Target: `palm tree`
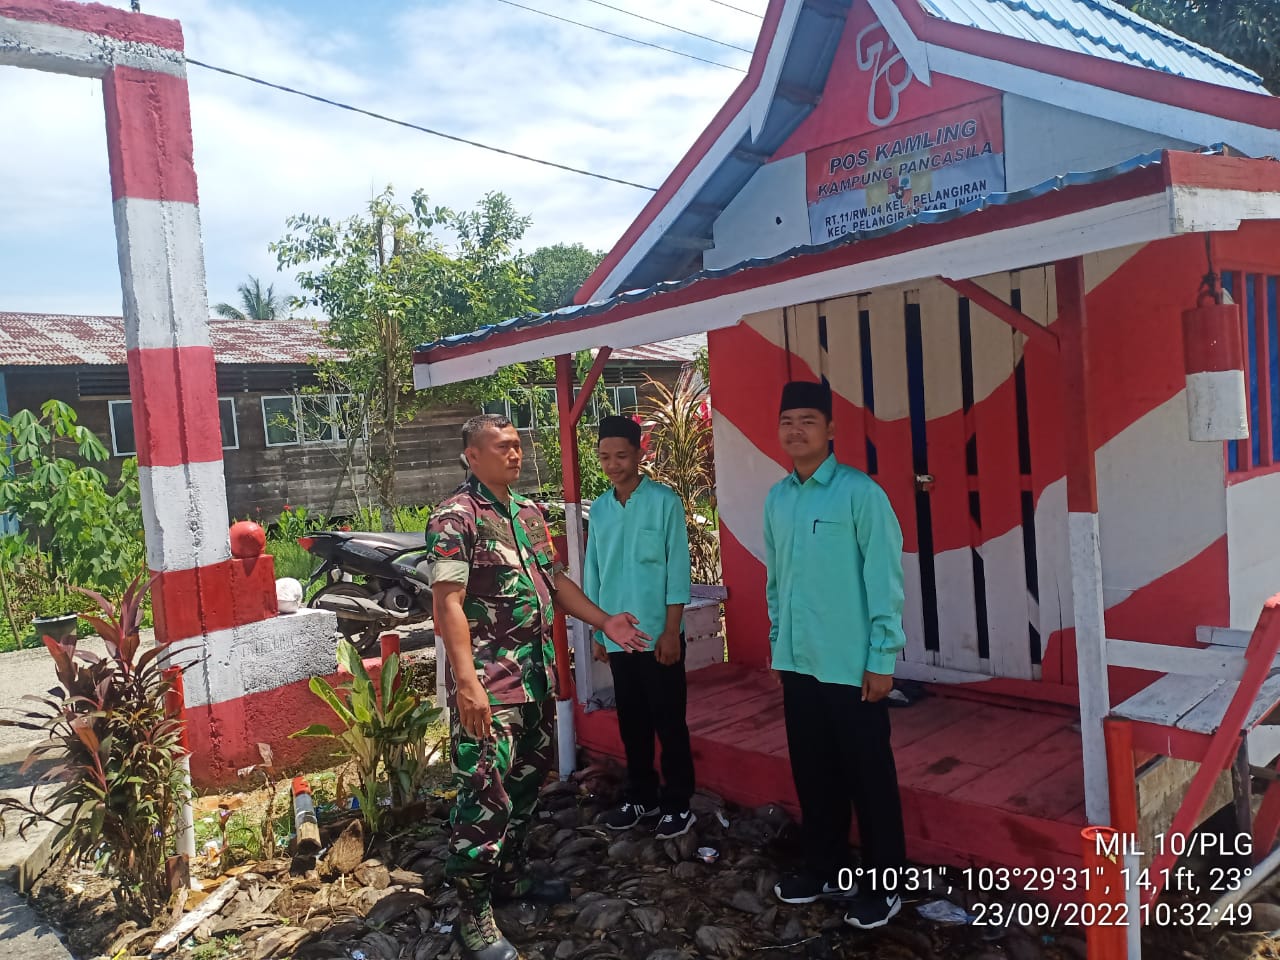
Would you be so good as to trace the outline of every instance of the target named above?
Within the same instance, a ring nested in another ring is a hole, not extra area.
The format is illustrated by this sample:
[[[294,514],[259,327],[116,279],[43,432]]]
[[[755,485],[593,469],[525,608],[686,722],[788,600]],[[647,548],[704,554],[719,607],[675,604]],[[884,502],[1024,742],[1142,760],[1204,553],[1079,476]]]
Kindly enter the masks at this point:
[[[250,276],[248,283],[241,284],[237,289],[242,309],[225,302],[219,303],[214,307],[215,313],[224,318],[242,321],[267,321],[274,320],[286,313],[287,305],[286,297],[274,294],[274,285],[268,285],[264,291],[258,278]]]

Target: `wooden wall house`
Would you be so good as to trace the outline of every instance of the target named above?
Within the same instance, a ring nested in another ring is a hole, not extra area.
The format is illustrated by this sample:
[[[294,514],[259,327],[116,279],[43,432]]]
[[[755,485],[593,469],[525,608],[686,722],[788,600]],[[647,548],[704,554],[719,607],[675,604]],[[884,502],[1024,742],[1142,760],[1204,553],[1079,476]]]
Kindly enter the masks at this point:
[[[773,0],[747,77],[580,292],[577,306],[418,349],[417,384],[453,383],[497,364],[709,331],[728,661],[691,676],[689,715],[701,783],[739,803],[792,803],[779,695],[769,682],[762,511],[765,493],[788,469],[776,440],[777,396],[788,378],[826,380],[835,392],[836,455],[873,476],[888,493],[903,529],[907,644],[896,675],[926,683],[931,696],[892,715],[911,857],[950,864],[1079,865],[1086,824],[1114,825],[1126,833],[1195,826],[1223,800],[1215,778],[1238,760],[1243,733],[1280,699],[1258,645],[1271,619],[1250,639],[1267,598],[1280,591],[1280,328],[1280,298],[1280,104],[1250,71],[1099,0],[1011,3],[995,0]],[[1201,366],[1181,324],[1211,266],[1236,304],[1242,354],[1227,366]],[[593,681],[579,650],[577,740],[592,752],[622,756],[612,715],[582,708]],[[1207,388],[1248,424],[1249,440],[1194,436]],[[1269,763],[1280,751],[1261,731],[1249,741],[1253,763]],[[1201,653],[1230,664],[1210,679],[1196,678]],[[1217,644],[1222,637],[1250,647],[1257,669]],[[1240,715],[1223,708],[1241,690]],[[1142,788],[1157,773],[1162,791]]]
[[[216,359],[220,422],[229,511],[232,517],[271,520],[285,505],[329,512],[340,515],[355,508],[347,484],[339,485],[346,438],[337,423],[342,396],[299,393],[317,384],[309,357],[335,355],[324,343],[314,321],[291,319],[265,323],[214,319],[208,322]],[[0,313],[0,411],[35,410],[51,398],[73,405],[83,423],[105,443],[112,455],[105,467],[110,474],[137,449],[120,317]],[[403,429],[399,445],[399,490],[405,504],[435,503],[454,489],[462,476],[458,462],[461,423],[476,411],[466,404],[430,409]],[[649,396],[649,379],[672,383],[706,338],[693,338],[621,352],[603,381],[611,403],[633,406]],[[529,490],[538,489],[544,472],[531,452],[534,422],[531,406],[500,401],[486,407],[508,413],[524,430],[527,445],[524,483]],[[362,477],[363,441],[357,440],[356,475]]]

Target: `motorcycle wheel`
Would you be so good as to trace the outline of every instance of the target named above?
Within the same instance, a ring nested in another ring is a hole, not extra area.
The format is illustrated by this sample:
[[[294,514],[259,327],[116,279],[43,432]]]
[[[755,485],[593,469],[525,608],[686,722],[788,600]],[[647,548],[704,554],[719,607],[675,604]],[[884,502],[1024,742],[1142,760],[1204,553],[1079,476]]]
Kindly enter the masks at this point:
[[[377,647],[381,633],[381,625],[375,622],[344,617],[339,613],[337,617],[338,630],[353,643],[361,654],[368,653]],[[307,604],[311,607],[318,607],[321,599],[327,596],[355,597],[370,600],[374,597],[375,592],[363,584],[346,581],[341,581],[328,585],[317,591]]]

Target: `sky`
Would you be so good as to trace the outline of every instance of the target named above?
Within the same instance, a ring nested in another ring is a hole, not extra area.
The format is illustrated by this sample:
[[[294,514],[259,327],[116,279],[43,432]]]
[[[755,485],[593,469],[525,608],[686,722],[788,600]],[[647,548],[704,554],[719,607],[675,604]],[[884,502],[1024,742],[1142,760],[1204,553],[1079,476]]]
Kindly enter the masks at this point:
[[[430,0],[426,2],[323,0],[141,0],[144,13],[181,20],[189,57],[463,137],[650,186],[659,186],[745,74],[596,33],[495,0]],[[581,242],[597,250],[611,247],[651,196],[644,191],[565,172],[416,132],[189,65],[194,150],[210,304],[237,300],[236,287],[252,275],[290,295],[298,291],[290,274],[279,274],[268,244],[283,237],[290,214],[349,217],[389,184],[404,198],[422,187],[434,203],[468,210],[488,191],[503,190],[533,222],[522,247]],[[0,311],[120,315],[121,297],[111,206],[100,81],[0,66]],[[518,0],[523,5],[745,70],[749,55],[617,12],[594,0]],[[746,49],[753,48],[761,21],[711,0],[607,0],[612,5]],[[733,5],[763,15],[768,0],[732,0]],[[129,0],[108,0],[108,5],[128,9]]]

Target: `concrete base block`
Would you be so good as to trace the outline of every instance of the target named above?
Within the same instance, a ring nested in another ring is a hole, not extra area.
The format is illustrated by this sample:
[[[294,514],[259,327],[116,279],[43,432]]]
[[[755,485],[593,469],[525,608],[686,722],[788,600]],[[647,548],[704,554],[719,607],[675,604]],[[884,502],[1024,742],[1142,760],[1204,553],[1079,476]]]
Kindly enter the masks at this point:
[[[329,611],[304,608],[299,611],[213,633],[205,637],[203,643],[181,641],[178,646],[190,648],[180,659],[188,665],[184,679],[187,707],[210,705],[264,692],[315,676],[331,675],[336,669],[336,615]]]

